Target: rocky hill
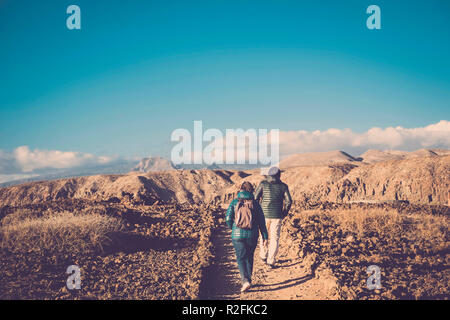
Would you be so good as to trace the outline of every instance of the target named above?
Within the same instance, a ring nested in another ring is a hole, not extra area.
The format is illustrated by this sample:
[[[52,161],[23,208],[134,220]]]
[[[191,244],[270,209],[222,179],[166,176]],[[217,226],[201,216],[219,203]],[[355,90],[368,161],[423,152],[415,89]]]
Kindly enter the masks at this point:
[[[410,152],[397,150],[386,150],[382,151],[374,149],[370,149],[364,153],[360,156],[363,162],[368,163],[372,163],[391,160],[398,160],[415,158],[428,157],[433,157],[446,155],[450,155],[450,150],[440,149],[421,149],[414,151]]]
[[[82,199],[95,201],[128,202],[139,204],[150,204],[156,201],[190,203],[228,202],[234,195],[242,181],[247,180],[257,185],[263,178],[258,170],[243,171],[211,170],[176,170],[144,173],[134,172],[123,175],[102,175],[29,183],[0,189],[0,202],[2,206],[7,205],[12,206],[67,199]],[[450,156],[436,156],[378,162],[373,164],[356,166],[351,163],[319,166],[294,167],[286,169],[281,178],[289,185],[293,199],[304,202],[372,202],[406,200],[412,203],[429,204],[447,204],[450,181]]]
[[[437,156],[378,162],[373,164],[356,166],[351,164],[341,164],[325,166],[288,168],[282,175],[282,180],[289,185],[293,199],[300,201],[321,202],[325,201],[336,202],[377,202],[403,200],[413,203],[428,204],[447,204],[450,187],[450,156]],[[237,186],[244,179],[249,180],[256,184],[263,178],[255,174],[236,181]],[[226,191],[233,191],[233,187]]]
[[[361,165],[392,160],[401,160],[414,158],[431,157],[450,155],[450,150],[440,149],[434,148],[436,149],[421,149],[413,151],[391,150],[384,150],[370,149],[359,156],[353,156],[343,151],[338,150],[325,152],[302,153],[290,155],[282,160],[279,165],[283,169],[300,166],[317,166],[343,164],[348,164]]]
[[[349,163],[354,162],[361,161],[361,159],[356,158],[343,151],[335,150],[336,151],[322,152],[306,153],[294,154],[282,160],[279,165],[282,169],[299,166],[316,166]]]
[[[364,160],[364,162],[368,163],[372,163],[385,161],[392,160],[400,160],[404,159],[407,152],[391,151],[384,151],[373,149],[369,149],[369,150],[362,154],[361,156]]]

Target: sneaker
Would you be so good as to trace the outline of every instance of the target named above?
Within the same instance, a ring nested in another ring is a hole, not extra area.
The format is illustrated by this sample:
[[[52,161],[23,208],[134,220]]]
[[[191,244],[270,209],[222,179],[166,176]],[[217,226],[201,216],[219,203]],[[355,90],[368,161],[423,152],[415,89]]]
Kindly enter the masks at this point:
[[[245,282],[242,287],[241,290],[241,292],[244,292],[248,290],[251,286],[252,285],[248,282]]]

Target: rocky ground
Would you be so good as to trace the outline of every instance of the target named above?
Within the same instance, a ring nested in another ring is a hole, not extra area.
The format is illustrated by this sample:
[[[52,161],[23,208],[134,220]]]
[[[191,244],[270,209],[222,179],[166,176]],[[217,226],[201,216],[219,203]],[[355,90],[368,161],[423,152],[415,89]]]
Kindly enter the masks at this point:
[[[149,205],[132,201],[65,199],[17,205],[0,206],[0,219],[13,216],[20,218],[32,216],[40,217],[44,213],[75,212],[79,214],[98,214],[118,218],[123,222],[125,229],[109,235],[109,241],[99,251],[82,254],[70,252],[47,254],[32,252],[12,252],[4,249],[0,250],[0,299],[262,299],[448,299],[450,278],[449,261],[449,221],[450,207],[439,205],[425,205],[396,201],[381,203],[347,203],[295,201],[290,216],[283,221],[278,268],[273,270],[268,268],[255,257],[254,287],[247,293],[240,294],[238,273],[228,231],[224,226],[224,208],[213,205],[154,201]],[[68,265],[77,265],[81,268],[82,290],[68,290],[66,286]],[[371,265],[379,266],[381,273],[381,288],[377,290],[367,289],[367,268]]]
[[[303,210],[302,206],[296,205],[292,215],[284,221],[284,228],[281,239],[286,244],[287,256],[292,257],[298,256],[309,263],[313,269],[329,269],[337,281],[339,297],[345,299],[449,299],[450,266],[448,216],[449,208],[436,206],[424,208],[417,216],[417,207],[411,207],[411,212],[404,208],[401,214],[401,229],[388,234],[376,229],[368,233],[360,234],[353,232],[342,226],[336,216],[343,213],[350,214],[349,208],[336,208],[329,210]],[[367,285],[368,274],[366,269],[371,265],[376,265],[380,268],[382,289],[378,290],[368,290]],[[418,224],[417,228],[422,228],[422,222],[428,235],[433,227],[434,234],[439,233],[439,238],[420,239],[413,235],[419,231],[415,229],[408,233],[408,227],[413,224]],[[369,205],[353,205],[353,210],[360,214],[366,214]],[[431,219],[433,226],[421,219]],[[355,217],[345,217],[347,221]],[[434,212],[433,216],[425,211]],[[415,215],[416,219],[408,218]]]
[[[133,299],[194,299],[198,297],[203,268],[211,263],[211,231],[214,225],[214,217],[217,213],[217,208],[183,206],[172,204],[134,207],[107,203],[78,202],[66,201],[62,203],[44,203],[37,206],[27,205],[26,210],[66,210],[97,212],[123,218],[127,229],[119,234],[111,235],[112,243],[98,254],[76,255],[69,252],[61,255],[44,256],[30,253],[14,254],[2,251],[0,257],[0,267],[3,271],[0,276],[0,299],[7,299]],[[66,285],[67,276],[66,269],[69,265],[76,265],[81,268],[82,290],[67,290]],[[23,207],[12,208],[3,209],[3,215],[26,209]]]
[[[287,300],[312,299],[448,299],[450,295],[449,288],[450,281],[449,258],[449,219],[450,208],[442,206],[422,206],[403,203],[377,204],[344,204],[326,203],[311,205],[296,202],[289,217],[284,220],[276,269],[270,269],[260,261],[257,248],[255,254],[255,262],[252,288],[244,294],[239,293],[240,281],[231,241],[225,228],[220,229],[217,237],[213,238],[218,257],[207,270],[201,297],[207,299],[252,299],[261,300],[280,299]],[[367,268],[373,265],[379,266],[381,289],[368,288],[367,283],[369,276]],[[361,218],[364,233],[357,232],[348,226]]]

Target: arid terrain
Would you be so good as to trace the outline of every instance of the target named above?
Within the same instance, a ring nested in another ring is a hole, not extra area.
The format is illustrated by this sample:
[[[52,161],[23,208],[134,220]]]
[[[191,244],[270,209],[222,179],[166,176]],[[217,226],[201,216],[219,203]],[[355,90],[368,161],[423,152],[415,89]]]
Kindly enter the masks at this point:
[[[176,170],[145,172],[145,167],[125,175],[101,175],[28,183],[0,189],[1,251],[0,299],[7,299],[311,299],[448,299],[450,281],[449,258],[449,225],[450,155],[445,153],[389,154],[372,151],[364,156],[371,161],[362,162],[356,158],[345,159],[346,155],[333,153],[316,157],[316,165],[300,163],[305,156],[293,157],[283,165],[282,179],[289,185],[294,202],[290,215],[284,220],[278,268],[270,270],[255,257],[254,285],[248,293],[241,294],[233,250],[224,222],[225,209],[234,196],[240,183],[245,180],[258,184],[263,178],[258,170],[239,171],[223,170]],[[68,290],[66,286],[68,265],[77,265],[81,268],[82,290]],[[376,264],[381,270],[381,290],[367,289],[367,268]]]

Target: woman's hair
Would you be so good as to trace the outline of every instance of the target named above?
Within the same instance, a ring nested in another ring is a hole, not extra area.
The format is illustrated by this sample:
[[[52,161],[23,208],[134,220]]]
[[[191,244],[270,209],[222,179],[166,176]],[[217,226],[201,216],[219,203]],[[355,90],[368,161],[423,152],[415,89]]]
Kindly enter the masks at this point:
[[[250,182],[246,181],[244,181],[241,185],[240,190],[245,191],[252,193],[254,192],[254,188],[252,184]]]

